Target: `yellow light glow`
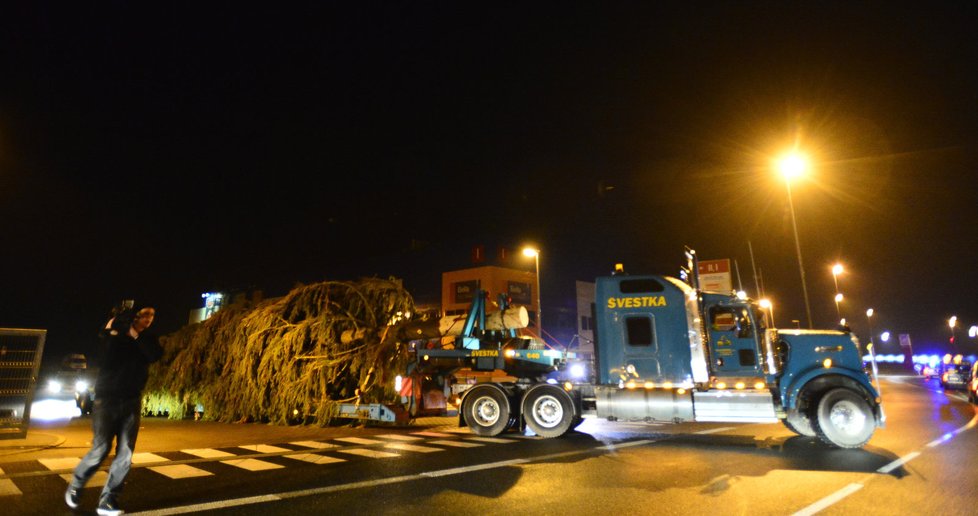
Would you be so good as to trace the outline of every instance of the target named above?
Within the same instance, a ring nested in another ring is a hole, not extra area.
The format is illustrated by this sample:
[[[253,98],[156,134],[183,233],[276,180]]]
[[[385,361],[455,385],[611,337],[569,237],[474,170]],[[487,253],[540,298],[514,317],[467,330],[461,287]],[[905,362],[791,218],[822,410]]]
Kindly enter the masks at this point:
[[[569,381],[564,383],[564,389],[567,391],[571,391],[573,388],[573,384]]]
[[[759,303],[760,307],[767,309],[771,307],[772,305],[771,301],[770,300],[765,298],[760,300],[759,299]]]
[[[626,388],[630,389],[634,389],[636,387],[636,383],[634,381],[630,381],[626,383]]]
[[[837,263],[832,267],[832,271],[833,275],[837,275],[841,274],[844,270],[842,265]]]
[[[539,251],[537,249],[529,247],[527,247],[522,250],[523,255],[527,257],[536,257],[539,255]]]
[[[822,364],[824,368],[831,368],[833,363],[831,358],[826,358],[823,362]]]
[[[754,385],[754,389],[759,390],[763,389],[765,388],[765,384],[762,382],[756,382]]]
[[[808,167],[808,158],[801,153],[793,152],[780,158],[777,165],[778,169],[787,182],[804,175]]]
[[[952,356],[953,355],[947,354],[943,357],[943,362],[944,364],[948,364],[951,362]]]
[[[646,383],[645,381],[644,387],[647,389],[653,389],[655,386],[654,382],[648,381]]]
[[[515,356],[516,354],[515,350],[511,349],[507,349],[504,353],[506,357],[511,358]]]
[[[957,355],[955,355],[953,360],[954,364],[959,365],[960,365],[963,359],[963,356],[959,354]]]
[[[424,355],[423,358],[424,361],[428,361],[429,360],[429,356],[428,355]]]
[[[666,389],[671,389],[673,386],[672,382],[666,381],[668,382],[663,383],[662,387]]]
[[[294,409],[293,411],[293,415],[295,416],[299,414],[299,410],[298,409]]]
[[[720,382],[716,384],[716,386],[717,388],[723,390],[721,389],[726,389],[726,385],[724,382]]]
[[[745,386],[746,386],[744,382],[737,382],[735,385],[735,389],[736,389],[740,390],[745,388]]]
[[[686,389],[681,388],[676,391],[676,393],[681,395],[686,393]]]
[[[835,302],[838,303],[842,302],[843,300],[843,294],[841,293],[837,293],[835,297]]]

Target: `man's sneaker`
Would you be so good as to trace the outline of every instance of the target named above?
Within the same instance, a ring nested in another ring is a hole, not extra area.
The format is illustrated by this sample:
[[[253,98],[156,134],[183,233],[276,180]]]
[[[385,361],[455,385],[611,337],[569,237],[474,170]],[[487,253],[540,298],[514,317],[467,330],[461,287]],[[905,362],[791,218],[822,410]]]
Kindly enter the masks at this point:
[[[80,489],[73,487],[69,485],[65,493],[65,502],[70,508],[75,509],[79,507],[80,503]]]
[[[123,512],[119,507],[115,499],[109,495],[101,498],[96,511],[99,516],[117,516],[123,514]]]

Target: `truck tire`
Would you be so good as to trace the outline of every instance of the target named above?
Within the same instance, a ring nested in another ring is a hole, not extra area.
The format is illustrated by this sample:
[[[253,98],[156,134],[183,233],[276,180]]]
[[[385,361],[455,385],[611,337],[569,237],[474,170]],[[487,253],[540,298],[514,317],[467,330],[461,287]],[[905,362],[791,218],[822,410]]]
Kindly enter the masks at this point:
[[[782,422],[789,430],[798,435],[806,437],[815,437],[816,433],[813,427],[810,417],[803,411],[796,409],[787,410],[787,417]]]
[[[875,431],[875,419],[869,403],[858,393],[846,388],[835,388],[825,393],[819,401],[815,413],[815,423],[814,428],[820,440],[828,444],[841,448],[859,448],[866,444]]]
[[[574,427],[575,417],[574,404],[569,394],[561,388],[554,385],[543,384],[531,388],[524,396],[522,404],[522,411],[527,425],[533,432],[542,437],[549,438],[562,436]]]
[[[501,434],[510,424],[510,413],[509,404],[506,394],[500,388],[489,385],[472,387],[464,399],[462,409],[466,423],[472,432],[478,435],[491,437]]]

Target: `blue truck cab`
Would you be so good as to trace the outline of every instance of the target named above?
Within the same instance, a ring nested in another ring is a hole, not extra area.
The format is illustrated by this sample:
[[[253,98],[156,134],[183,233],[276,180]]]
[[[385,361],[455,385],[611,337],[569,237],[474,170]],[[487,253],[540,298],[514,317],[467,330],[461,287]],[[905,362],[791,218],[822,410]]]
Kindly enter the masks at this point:
[[[611,420],[766,422],[783,422],[787,428],[800,435],[820,438],[831,445],[847,448],[862,447],[885,420],[876,378],[864,369],[857,338],[848,332],[832,330],[780,330],[766,327],[766,316],[755,302],[731,294],[700,291],[683,280],[667,276],[647,275],[639,276],[618,275],[597,278],[595,311],[596,335],[594,372],[596,380],[583,397],[582,409]]]

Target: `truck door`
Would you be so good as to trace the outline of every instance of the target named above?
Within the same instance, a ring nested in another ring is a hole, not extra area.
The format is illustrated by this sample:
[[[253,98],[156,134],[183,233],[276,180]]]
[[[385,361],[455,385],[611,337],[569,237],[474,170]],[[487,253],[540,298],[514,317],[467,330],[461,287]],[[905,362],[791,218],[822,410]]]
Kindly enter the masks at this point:
[[[709,336],[711,354],[713,361],[713,370],[717,372],[718,376],[749,376],[760,375],[755,329],[746,307],[740,306],[713,306],[708,309],[709,315]]]

